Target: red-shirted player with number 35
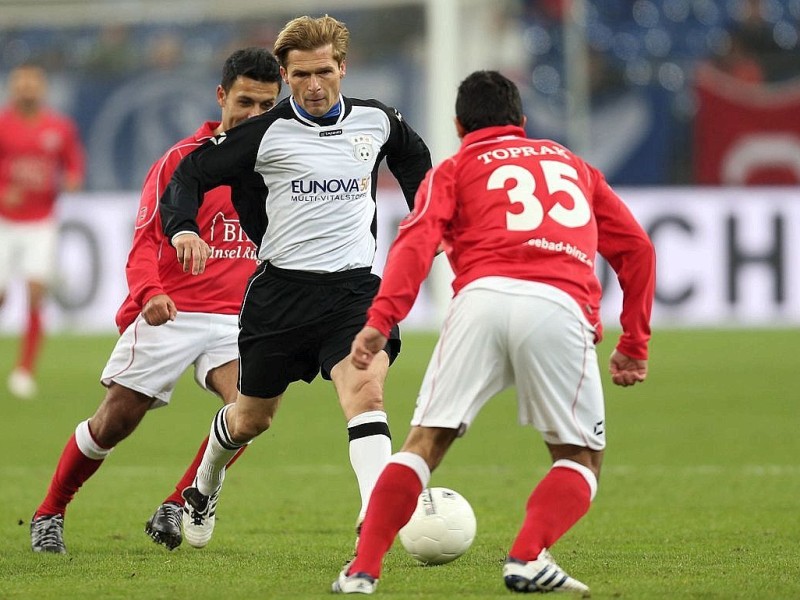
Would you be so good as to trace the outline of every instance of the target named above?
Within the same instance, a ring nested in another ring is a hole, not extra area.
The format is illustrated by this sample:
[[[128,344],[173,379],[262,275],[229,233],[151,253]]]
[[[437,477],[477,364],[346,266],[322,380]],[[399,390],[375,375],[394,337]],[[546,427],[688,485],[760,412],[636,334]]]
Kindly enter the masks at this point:
[[[517,386],[519,422],[536,427],[549,449],[554,465],[529,496],[524,520],[503,567],[504,584],[514,593],[564,591],[589,594],[589,588],[560,569],[547,550],[586,513],[596,492],[605,443],[604,400],[595,346],[602,334],[599,316],[600,286],[595,274],[596,253],[604,257],[616,272],[624,294],[621,322],[623,333],[610,358],[611,381],[624,387],[646,380],[650,316],[655,280],[655,254],[649,238],[599,172],[557,142],[526,138],[520,97],[516,85],[495,71],[474,72],[460,84],[456,104],[456,126],[463,143],[458,153],[430,170],[417,194],[414,211],[401,223],[398,236],[390,250],[380,289],[369,310],[367,323],[352,344],[351,360],[357,368],[366,368],[385,343],[387,334],[410,310],[441,241],[454,272],[454,295],[421,387],[410,432],[401,451],[393,455],[376,484],[367,509],[356,556],[333,584],[333,592],[372,594],[380,575],[382,560],[398,532],[414,511],[418,496],[455,438],[464,433],[485,403],[504,388]]]

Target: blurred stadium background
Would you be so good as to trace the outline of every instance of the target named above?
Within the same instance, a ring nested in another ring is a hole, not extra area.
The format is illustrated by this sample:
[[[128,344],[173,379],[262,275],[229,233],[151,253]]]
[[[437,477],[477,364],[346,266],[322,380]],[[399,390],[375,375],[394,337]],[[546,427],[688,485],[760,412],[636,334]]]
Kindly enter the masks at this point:
[[[659,290],[654,321],[660,326],[800,326],[800,251],[789,239],[800,227],[800,0],[338,0],[334,2],[295,0],[290,4],[241,0],[214,1],[100,0],[0,0],[0,81],[20,61],[40,61],[51,74],[51,103],[78,120],[90,165],[86,192],[65,198],[60,211],[63,227],[62,274],[48,318],[52,330],[113,332],[113,314],[125,293],[124,267],[138,192],[148,165],[173,143],[219,113],[213,97],[223,59],[235,48],[255,44],[270,47],[284,22],[297,15],[330,13],[348,24],[353,38],[344,92],[351,96],[376,97],[397,107],[430,144],[436,161],[458,147],[451,121],[456,85],[470,70],[496,68],[513,78],[523,91],[529,134],[563,141],[603,170],[653,236],[659,252]],[[408,323],[414,327],[433,328],[448,284],[447,268],[440,264]],[[404,208],[394,188],[387,184],[381,217],[386,223],[379,246],[384,253]],[[23,297],[12,290],[9,306],[0,315],[0,333],[17,330]],[[600,264],[601,275],[610,288],[603,308],[614,327],[619,299],[609,272]]]

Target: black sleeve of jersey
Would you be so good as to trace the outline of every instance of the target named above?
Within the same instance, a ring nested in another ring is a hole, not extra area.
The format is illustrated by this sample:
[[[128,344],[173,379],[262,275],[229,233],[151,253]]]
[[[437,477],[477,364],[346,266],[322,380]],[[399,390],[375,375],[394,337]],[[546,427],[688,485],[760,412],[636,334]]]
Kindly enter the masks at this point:
[[[254,172],[247,177],[243,177],[231,185],[231,197],[234,208],[239,216],[240,225],[252,242],[259,248],[267,228],[268,221],[265,206],[265,202],[267,194],[267,189],[260,175]]]
[[[397,110],[391,107],[381,106],[388,115],[391,129],[389,138],[384,147],[388,167],[397,180],[405,197],[409,210],[413,210],[415,193],[432,165],[429,149],[423,140],[406,122]]]
[[[169,239],[180,231],[191,231],[200,234],[196,223],[196,215],[206,192],[221,185],[230,185],[232,190],[241,189],[243,180],[248,182],[253,172],[258,150],[266,126],[259,116],[246,121],[211,139],[183,159],[176,169],[159,202],[159,209],[164,233]],[[254,199],[254,194],[248,194],[244,197]]]

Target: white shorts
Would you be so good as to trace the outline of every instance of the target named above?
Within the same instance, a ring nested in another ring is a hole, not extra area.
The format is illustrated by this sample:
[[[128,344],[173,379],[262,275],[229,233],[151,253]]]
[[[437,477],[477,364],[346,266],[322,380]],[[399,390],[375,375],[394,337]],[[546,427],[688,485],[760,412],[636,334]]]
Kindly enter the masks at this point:
[[[520,424],[532,424],[549,444],[576,444],[599,451],[605,447],[604,399],[594,340],[594,329],[586,320],[575,301],[566,293],[549,285],[499,277],[488,277],[469,283],[452,301],[422,384],[411,424],[465,430],[490,398],[512,385],[516,385]]]
[[[202,388],[207,389],[206,378],[209,371],[238,358],[238,315],[179,312],[175,320],[159,326],[149,326],[140,314],[132,324],[121,335],[101,375],[101,383],[107,387],[113,382],[156,399],[151,408],[157,408],[168,403],[179,378],[190,365],[194,365],[195,379]]]
[[[55,272],[58,225],[54,218],[41,221],[24,222],[10,221],[0,217],[0,291],[4,291],[13,277],[18,276],[27,281],[36,281],[47,285],[51,283]]]

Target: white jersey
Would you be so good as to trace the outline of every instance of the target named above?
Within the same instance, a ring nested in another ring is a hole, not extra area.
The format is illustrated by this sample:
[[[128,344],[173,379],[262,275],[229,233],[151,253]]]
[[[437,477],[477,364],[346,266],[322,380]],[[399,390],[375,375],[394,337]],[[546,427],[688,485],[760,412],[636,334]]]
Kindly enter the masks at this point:
[[[375,100],[360,100],[341,97],[339,116],[322,119],[308,119],[302,115],[290,97],[269,112],[244,122],[219,136],[181,163],[161,200],[162,218],[166,235],[171,236],[180,231],[193,230],[198,204],[204,192],[220,184],[229,184],[242,228],[259,245],[258,258],[280,268],[321,273],[336,272],[372,266],[376,248],[376,206],[377,172],[383,158],[398,181],[410,208],[417,188],[430,166],[430,155],[423,141],[403,120],[399,113]]]

